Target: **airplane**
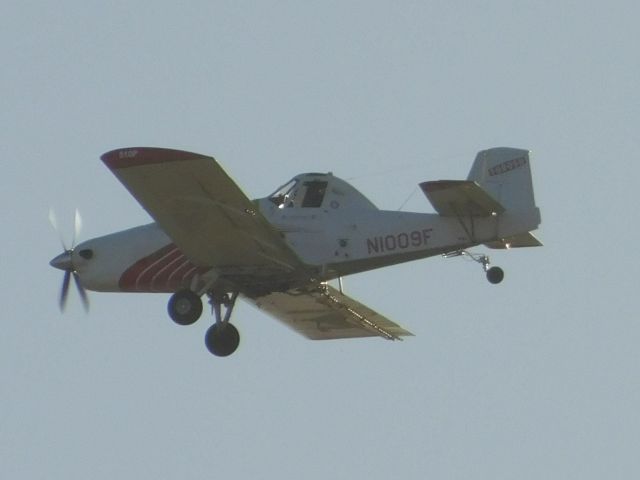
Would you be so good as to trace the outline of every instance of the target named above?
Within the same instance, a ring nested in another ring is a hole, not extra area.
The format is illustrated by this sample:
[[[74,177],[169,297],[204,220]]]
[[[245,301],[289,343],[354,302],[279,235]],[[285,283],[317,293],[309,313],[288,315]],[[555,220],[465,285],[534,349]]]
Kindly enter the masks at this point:
[[[541,223],[540,211],[534,201],[529,150],[501,147],[479,151],[466,180],[428,181],[418,184],[436,212],[427,213],[381,210],[350,184],[330,173],[304,173],[296,176],[265,198],[250,200],[213,157],[179,150],[149,147],[115,149],[101,156],[102,161],[151,216],[155,222],[99,237],[68,247],[49,264],[65,272],[60,295],[60,307],[64,310],[72,277],[86,309],[88,304],[86,291],[169,293],[168,314],[178,325],[191,325],[202,315],[204,294],[209,298],[215,321],[205,334],[205,345],[214,356],[227,357],[236,351],[241,337],[230,320],[237,298],[243,298],[306,337],[315,340],[370,337],[398,340],[413,334],[396,323],[344,294],[341,277],[378,268],[439,255],[447,257],[465,255],[481,264],[490,283],[499,284],[505,275],[502,269],[490,265],[489,257],[467,251],[478,244],[494,249],[542,246],[532,233]],[[338,289],[328,283],[339,279]]]

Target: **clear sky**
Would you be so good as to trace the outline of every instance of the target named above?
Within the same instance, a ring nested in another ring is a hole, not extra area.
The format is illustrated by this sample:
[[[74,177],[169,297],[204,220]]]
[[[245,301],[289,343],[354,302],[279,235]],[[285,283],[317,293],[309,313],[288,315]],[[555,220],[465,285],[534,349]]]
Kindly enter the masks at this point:
[[[637,313],[639,136],[640,8],[638,2],[355,2],[333,1],[311,2],[20,2],[8,0],[0,8],[0,120],[2,255],[0,362],[0,473],[10,479],[219,478],[599,479],[640,477],[640,325]],[[56,208],[63,230],[70,235],[75,207],[84,215],[83,240],[150,221],[148,216],[98,159],[104,151],[124,146],[163,146],[214,155],[250,197],[265,196],[300,171],[329,171],[350,181],[381,208],[396,209],[409,197],[405,210],[433,211],[416,186],[423,180],[464,179],[477,150],[495,146],[531,148],[535,193],[544,220],[538,233],[544,248],[492,253],[493,261],[507,271],[503,285],[491,286],[477,265],[458,259],[435,258],[346,278],[347,292],[417,334],[401,343],[372,339],[313,343],[243,302],[233,314],[243,340],[237,353],[225,360],[210,356],[202,342],[212,317],[206,315],[192,327],[176,327],[166,315],[167,295],[91,294],[91,313],[85,316],[73,291],[66,315],[59,314],[56,301],[63,274],[47,264],[62,249],[47,220],[50,205]]]

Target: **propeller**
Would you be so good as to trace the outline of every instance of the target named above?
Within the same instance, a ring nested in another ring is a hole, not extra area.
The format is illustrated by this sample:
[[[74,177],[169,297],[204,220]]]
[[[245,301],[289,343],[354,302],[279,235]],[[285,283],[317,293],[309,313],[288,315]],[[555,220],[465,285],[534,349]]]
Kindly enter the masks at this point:
[[[58,234],[60,242],[63,248],[63,252],[50,261],[50,265],[65,272],[64,275],[59,298],[59,306],[61,311],[65,310],[68,297],[71,278],[73,278],[75,285],[82,302],[85,311],[88,312],[89,308],[89,302],[87,294],[79,279],[76,269],[73,263],[73,255],[76,239],[78,238],[82,225],[82,220],[79,212],[76,208],[74,222],[74,229],[70,248],[67,247],[58,225],[57,219],[54,210],[50,209],[49,216],[49,220],[54,229]]]

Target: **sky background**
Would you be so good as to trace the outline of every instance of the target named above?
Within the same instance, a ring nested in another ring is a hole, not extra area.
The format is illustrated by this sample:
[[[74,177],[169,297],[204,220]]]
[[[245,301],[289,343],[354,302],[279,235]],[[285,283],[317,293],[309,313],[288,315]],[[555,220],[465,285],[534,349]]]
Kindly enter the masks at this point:
[[[0,124],[2,256],[0,359],[0,472],[11,479],[216,478],[602,479],[640,477],[640,325],[637,313],[639,136],[640,6],[637,2],[375,2],[161,2],[8,2],[0,5]],[[69,240],[76,206],[84,216],[83,240],[149,222],[149,217],[98,159],[104,151],[127,146],[162,146],[214,155],[250,198],[265,196],[300,171],[329,171],[351,182],[381,208],[432,211],[416,184],[426,180],[465,178],[477,151],[497,145],[530,148],[536,198],[544,219],[537,233],[545,247],[490,253],[507,274],[501,286],[489,285],[477,264],[438,257],[345,278],[347,293],[416,333],[402,343],[371,339],[313,343],[243,302],[236,306],[233,321],[243,335],[239,350],[226,360],[211,356],[202,343],[211,315],[190,327],[175,326],[166,314],[167,295],[91,293],[91,314],[85,315],[73,290],[65,316],[58,313],[57,298],[63,274],[47,264],[62,248],[46,217],[52,205]]]

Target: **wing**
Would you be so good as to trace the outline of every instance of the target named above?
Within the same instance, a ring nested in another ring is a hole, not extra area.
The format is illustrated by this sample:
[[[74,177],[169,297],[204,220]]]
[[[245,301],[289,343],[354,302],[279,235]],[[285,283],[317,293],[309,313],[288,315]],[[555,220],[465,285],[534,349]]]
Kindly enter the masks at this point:
[[[412,334],[395,323],[328,285],[321,285],[310,290],[299,291],[275,292],[262,297],[251,299],[257,307],[269,313],[299,333],[310,339],[318,340],[378,336],[391,340],[399,340],[401,336],[412,336]]]
[[[183,151],[155,148],[129,148],[108,152],[101,157],[103,161],[181,250],[195,265],[220,268],[224,271],[248,274],[265,273],[290,273],[303,271],[304,266],[280,235],[266,220],[252,203],[212,157]]]

